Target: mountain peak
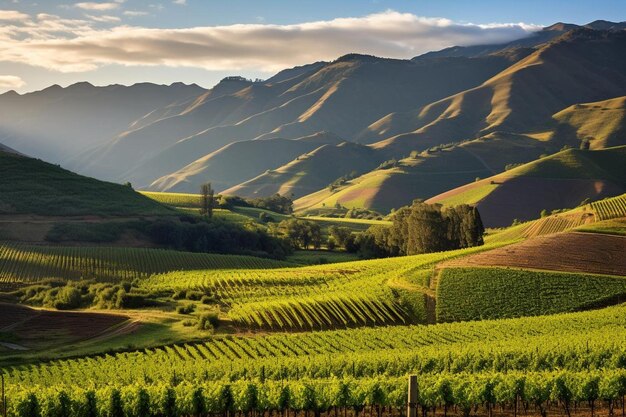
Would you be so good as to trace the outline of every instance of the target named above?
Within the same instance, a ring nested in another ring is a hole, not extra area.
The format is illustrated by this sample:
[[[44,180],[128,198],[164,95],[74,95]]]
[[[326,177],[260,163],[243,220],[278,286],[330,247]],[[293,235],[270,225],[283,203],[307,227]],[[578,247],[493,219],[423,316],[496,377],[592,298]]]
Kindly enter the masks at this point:
[[[564,32],[575,29],[581,27],[575,24],[560,22],[558,22],[544,28],[542,29],[545,31],[555,31]]]
[[[333,62],[350,62],[354,61],[365,62],[374,62],[379,61],[385,59],[371,55],[362,54],[354,53],[349,53],[338,58]]]
[[[584,27],[597,30],[608,30],[613,31],[626,29],[626,22],[615,22],[604,20],[596,20],[588,24]]]

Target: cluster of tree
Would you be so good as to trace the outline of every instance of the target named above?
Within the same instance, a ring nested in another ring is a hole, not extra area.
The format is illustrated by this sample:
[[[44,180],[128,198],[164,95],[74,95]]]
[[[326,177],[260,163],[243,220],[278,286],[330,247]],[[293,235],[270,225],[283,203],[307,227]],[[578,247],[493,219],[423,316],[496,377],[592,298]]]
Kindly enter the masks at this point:
[[[341,177],[337,179],[330,184],[329,183],[328,190],[331,191],[331,192],[345,184],[358,176],[358,172],[356,171],[352,171],[352,172]]]
[[[396,158],[389,160],[383,162],[375,169],[380,170],[390,169],[398,166],[399,162]]]
[[[167,219],[157,220],[149,225],[147,232],[153,242],[159,245],[173,249],[194,252],[229,253],[246,254],[267,256],[278,259],[283,259],[292,252],[288,241],[274,236],[270,236],[266,231],[258,229],[248,229],[238,224],[214,218],[210,220],[189,216],[182,216],[177,219]]]
[[[307,249],[312,246],[315,249],[320,249],[323,242],[321,227],[318,223],[295,218],[291,218],[283,221],[277,224],[270,225],[269,231],[271,235],[275,236],[288,241],[291,247],[295,249]]]
[[[483,241],[484,228],[478,210],[474,207],[467,205],[462,205],[446,208],[440,205],[430,205],[417,200],[411,206],[402,208],[394,213],[393,223],[391,227],[375,225],[359,236],[356,242],[361,256],[366,258],[377,257],[410,255],[450,250],[482,245]]]
[[[341,248],[347,252],[354,253],[358,251],[359,247],[357,241],[359,236],[352,232],[350,228],[341,226],[336,226],[334,225],[328,228],[328,237],[327,246],[330,251],[336,248]]]
[[[270,197],[251,199],[246,199],[241,197],[235,196],[221,195],[216,198],[216,205],[220,208],[231,209],[235,207],[252,207],[259,208],[283,214],[289,214],[293,213],[293,200],[287,196],[283,196],[276,194]]]

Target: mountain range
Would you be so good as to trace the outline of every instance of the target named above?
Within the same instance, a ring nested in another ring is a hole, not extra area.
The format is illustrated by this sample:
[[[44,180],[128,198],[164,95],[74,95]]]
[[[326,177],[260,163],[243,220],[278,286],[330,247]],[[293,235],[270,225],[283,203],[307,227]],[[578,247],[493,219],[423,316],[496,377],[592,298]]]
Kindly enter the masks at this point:
[[[114,182],[131,182],[136,188],[172,192],[196,192],[203,182],[211,182],[219,192],[247,197],[266,196],[275,193],[294,195],[299,211],[337,205],[369,208],[383,212],[409,203],[416,198],[428,199],[469,183],[503,173],[508,166],[527,163],[566,147],[598,150],[626,144],[626,32],[626,23],[598,21],[582,26],[558,23],[508,44],[449,48],[405,60],[350,54],[331,62],[318,62],[285,70],[262,82],[229,76],[210,89],[178,83],[167,86],[150,84],[98,87],[83,82],[64,88],[57,86],[22,95],[10,91],[0,96],[0,142],[16,151],[55,163],[82,174]],[[348,174],[350,178],[333,188],[328,185]]]

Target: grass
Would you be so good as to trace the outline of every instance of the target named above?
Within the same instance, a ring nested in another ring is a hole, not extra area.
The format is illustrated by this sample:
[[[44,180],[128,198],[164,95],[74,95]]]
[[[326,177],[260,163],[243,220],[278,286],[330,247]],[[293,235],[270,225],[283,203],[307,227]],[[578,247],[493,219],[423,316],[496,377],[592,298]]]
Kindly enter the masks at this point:
[[[478,187],[470,188],[470,189],[451,196],[437,201],[439,203],[448,206],[454,206],[464,204],[468,204],[473,205],[479,202],[497,188],[498,184],[486,183]]]
[[[176,214],[173,210],[137,193],[129,187],[101,181],[78,175],[54,165],[35,159],[0,152],[0,214],[33,214],[45,216],[78,216],[91,215],[108,216],[171,215]]]
[[[619,219],[614,219],[602,221],[582,226],[575,229],[577,231],[595,233],[602,233],[606,234],[626,236],[626,218],[617,218]]]
[[[626,172],[624,165],[626,158],[626,145],[594,151],[586,151],[575,149],[569,149],[534,161],[506,172],[506,176],[514,177],[522,176],[569,179],[601,179],[612,180],[619,184],[625,184]]]
[[[504,318],[561,313],[595,307],[626,300],[626,278],[611,276],[525,270],[506,268],[453,268],[442,270],[437,290],[437,321],[460,321]]]

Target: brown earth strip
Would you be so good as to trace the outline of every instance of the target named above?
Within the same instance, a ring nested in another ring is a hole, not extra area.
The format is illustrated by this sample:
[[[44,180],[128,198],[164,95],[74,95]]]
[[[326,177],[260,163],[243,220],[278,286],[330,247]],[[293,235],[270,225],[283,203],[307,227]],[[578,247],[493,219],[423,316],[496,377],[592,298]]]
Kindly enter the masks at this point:
[[[465,257],[452,260],[438,265],[439,268],[452,267],[490,267],[494,266],[513,267],[571,272],[578,272],[626,276],[626,237],[601,234],[575,232],[550,235],[538,237],[519,243]]]

